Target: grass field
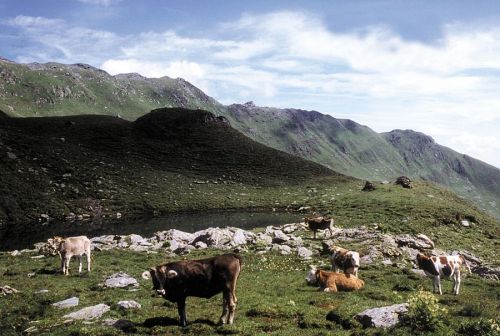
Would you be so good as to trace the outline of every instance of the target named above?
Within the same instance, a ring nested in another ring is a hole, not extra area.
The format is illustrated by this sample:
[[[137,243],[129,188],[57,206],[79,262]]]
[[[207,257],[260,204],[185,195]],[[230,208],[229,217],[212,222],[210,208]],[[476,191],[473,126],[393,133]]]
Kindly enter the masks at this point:
[[[187,308],[189,324],[186,328],[177,327],[177,310],[174,304],[152,295],[150,281],[141,279],[140,274],[148,267],[165,262],[165,256],[158,254],[149,254],[120,251],[95,252],[93,272],[64,276],[56,273],[59,263],[57,258],[31,259],[29,255],[14,257],[5,254],[0,256],[0,270],[3,285],[8,284],[22,292],[2,298],[0,328],[2,335],[15,335],[30,327],[35,326],[39,335],[121,335],[125,332],[102,324],[102,320],[110,318],[131,320],[135,325],[126,332],[133,334],[174,335],[207,335],[212,334],[231,335],[324,335],[333,333],[337,335],[411,335],[413,330],[403,325],[391,330],[364,329],[352,318],[355,314],[369,308],[405,302],[419,288],[431,291],[431,280],[419,278],[404,269],[382,265],[361,267],[360,275],[366,282],[366,287],[357,292],[332,294],[319,292],[313,287],[306,286],[304,279],[310,262],[318,262],[318,257],[308,263],[293,256],[243,254],[244,266],[237,288],[238,303],[234,326],[216,326],[221,310],[221,294],[210,299],[188,298]],[[451,296],[451,281],[443,281],[444,295],[439,297],[439,304],[448,310],[441,317],[441,323],[436,330],[427,332],[428,335],[456,335],[461,325],[471,322],[498,318],[498,298],[500,294],[498,283],[481,279],[476,276],[467,276],[462,283],[462,290],[459,296]],[[64,323],[63,315],[80,308],[105,302],[113,308],[100,319],[89,324],[79,322]],[[98,285],[105,277],[121,270],[139,279],[140,286],[136,292],[123,289],[101,289]],[[59,310],[50,304],[76,295],[80,300],[79,307]],[[143,306],[138,310],[121,311],[116,305],[119,300],[135,300]],[[190,258],[216,254],[217,250],[203,253],[194,253]],[[49,293],[41,294],[33,293],[42,289],[48,289]],[[36,273],[28,278],[27,273]]]

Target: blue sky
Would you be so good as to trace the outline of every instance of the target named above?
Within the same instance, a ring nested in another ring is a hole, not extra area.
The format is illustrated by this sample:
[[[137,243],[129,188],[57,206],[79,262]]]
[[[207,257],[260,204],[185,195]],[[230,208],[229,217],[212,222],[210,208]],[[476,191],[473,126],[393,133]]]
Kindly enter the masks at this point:
[[[340,118],[349,118],[381,132],[399,128],[425,132],[441,144],[500,167],[500,5],[500,1],[397,1],[393,0],[341,1],[225,1],[95,0],[23,1],[0,0],[0,56],[19,62],[37,62],[88,63],[112,73],[137,72],[150,77],[184,77],[224,104],[253,100],[257,105],[300,108],[319,111]]]

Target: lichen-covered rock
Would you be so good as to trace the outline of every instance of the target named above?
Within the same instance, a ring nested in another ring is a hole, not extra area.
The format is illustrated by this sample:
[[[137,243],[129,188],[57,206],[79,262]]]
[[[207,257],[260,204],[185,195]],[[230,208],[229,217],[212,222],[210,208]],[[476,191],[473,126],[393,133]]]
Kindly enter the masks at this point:
[[[87,307],[80,310],[63,316],[64,318],[80,320],[86,320],[95,319],[101,317],[102,315],[110,310],[110,306],[109,306],[105,304],[98,304],[98,305]]]
[[[141,308],[141,304],[133,300],[122,300],[124,301],[119,301],[117,304],[120,308],[125,309],[139,309]]]
[[[408,305],[409,304],[405,303],[388,306],[368,309],[362,312],[357,314],[355,317],[365,328],[368,327],[389,328],[394,326],[400,322],[401,316],[405,314],[408,310]]]
[[[299,247],[297,250],[297,252],[298,256],[304,259],[311,259],[313,252],[310,250],[304,247]]]
[[[78,306],[79,302],[79,298],[77,297],[72,297],[65,300],[57,302],[52,304],[52,306],[63,309],[64,308],[68,308]]]
[[[401,235],[397,235],[395,238],[396,243],[400,246],[407,246],[421,251],[435,248],[435,245],[433,241],[425,235],[421,234],[414,236],[407,234],[403,234]]]
[[[123,272],[119,272],[114,274],[105,279],[104,287],[109,288],[123,288],[131,286],[136,287],[140,286],[139,285],[136,279]]]

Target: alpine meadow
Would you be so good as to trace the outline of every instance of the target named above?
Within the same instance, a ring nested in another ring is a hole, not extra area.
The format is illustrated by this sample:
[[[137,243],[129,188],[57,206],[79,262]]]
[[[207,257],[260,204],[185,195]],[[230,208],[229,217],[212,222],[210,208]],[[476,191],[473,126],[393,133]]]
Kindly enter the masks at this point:
[[[0,335],[396,335],[500,335],[500,239],[500,207],[499,130],[500,6],[493,0],[474,5],[463,2],[334,1],[174,2],[113,0],[29,1],[1,0],[0,9]]]

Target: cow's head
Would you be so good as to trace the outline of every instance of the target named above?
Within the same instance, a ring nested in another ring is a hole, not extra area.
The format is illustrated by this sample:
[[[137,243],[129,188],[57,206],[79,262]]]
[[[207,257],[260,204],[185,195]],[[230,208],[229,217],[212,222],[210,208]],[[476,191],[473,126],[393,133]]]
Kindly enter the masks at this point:
[[[344,269],[345,273],[350,274],[356,274],[356,270],[359,268],[360,264],[360,257],[358,252],[349,251],[349,252],[345,254],[345,258]]]
[[[309,272],[306,278],[305,279],[308,285],[316,285],[318,280],[316,275],[317,271],[317,268],[311,264]]]
[[[165,288],[168,287],[168,283],[177,277],[178,273],[174,270],[168,269],[166,265],[154,267],[147,271],[143,272],[142,276],[145,280],[151,278],[153,283],[153,289],[157,294],[163,296],[167,294]]]

